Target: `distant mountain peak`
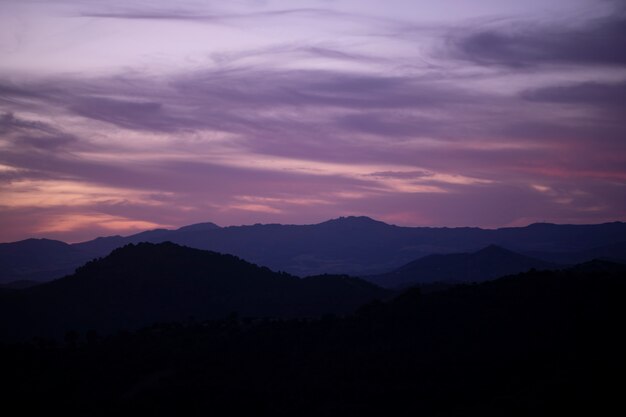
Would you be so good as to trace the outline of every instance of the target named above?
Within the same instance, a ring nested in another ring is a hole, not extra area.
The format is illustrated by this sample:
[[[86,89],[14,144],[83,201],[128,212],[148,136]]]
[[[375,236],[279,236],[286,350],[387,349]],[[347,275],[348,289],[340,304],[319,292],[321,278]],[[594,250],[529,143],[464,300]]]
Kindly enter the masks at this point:
[[[514,254],[518,255],[516,253],[510,250],[496,244],[491,244],[478,251],[474,253],[476,254]]]
[[[117,235],[105,236],[101,236],[97,237],[94,239],[95,241],[109,239],[118,239],[123,238],[123,236],[118,234]]]
[[[220,227],[214,223],[210,222],[201,222],[203,223],[199,223],[183,226],[177,229],[177,231],[203,231],[210,230],[219,229]]]
[[[365,225],[369,224],[388,225],[381,221],[376,220],[366,216],[340,216],[342,217],[335,218],[322,223],[323,224],[346,224]]]
[[[8,245],[15,245],[19,247],[41,247],[62,246],[67,247],[68,245],[67,243],[57,240],[50,239],[46,238],[30,238],[15,242],[0,243],[0,245],[10,246]]]
[[[39,242],[45,242],[66,243],[58,240],[46,238],[28,238],[17,242],[14,243],[20,243]]]

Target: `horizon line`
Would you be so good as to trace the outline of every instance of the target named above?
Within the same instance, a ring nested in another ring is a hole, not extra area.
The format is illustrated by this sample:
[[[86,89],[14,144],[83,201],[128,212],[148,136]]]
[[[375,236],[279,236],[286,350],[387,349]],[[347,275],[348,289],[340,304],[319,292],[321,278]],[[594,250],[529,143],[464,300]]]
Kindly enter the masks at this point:
[[[441,229],[476,229],[487,230],[518,229],[530,227],[536,225],[573,226],[595,226],[618,223],[625,223],[621,220],[604,221],[597,223],[556,223],[545,221],[532,222],[522,226],[504,226],[498,227],[464,226],[415,226],[399,225],[383,221],[369,216],[361,215],[349,215],[336,217],[315,223],[263,223],[241,224],[234,224],[222,226],[212,221],[204,221],[193,223],[171,228],[165,227],[161,227],[143,230],[128,234],[123,234],[99,235],[87,240],[67,241],[45,237],[30,237],[23,239],[12,241],[2,241],[0,244],[8,244],[22,242],[30,240],[48,240],[61,242],[72,245],[90,242],[97,239],[116,237],[128,238],[143,233],[161,231],[175,232],[185,228],[198,225],[211,224],[220,229],[243,227],[274,226],[315,226],[334,221],[357,219],[361,219],[383,224],[391,227],[408,228]]]

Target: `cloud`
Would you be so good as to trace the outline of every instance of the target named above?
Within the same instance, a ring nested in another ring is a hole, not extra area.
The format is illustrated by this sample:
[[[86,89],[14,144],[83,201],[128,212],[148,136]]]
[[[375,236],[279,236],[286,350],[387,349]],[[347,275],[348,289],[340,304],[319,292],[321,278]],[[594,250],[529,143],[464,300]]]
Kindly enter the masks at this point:
[[[626,66],[626,50],[623,46],[626,42],[626,14],[619,13],[611,16],[589,20],[581,26],[568,26],[561,24],[546,24],[511,22],[493,24],[489,27],[479,27],[457,30],[449,40],[449,53],[451,57],[489,66],[493,65],[514,68],[534,67],[540,65],[554,64],[588,66]]]
[[[351,48],[354,38],[297,41],[217,52],[207,50],[206,61],[176,71],[156,72],[141,67],[120,70],[113,75],[78,73],[42,77],[14,75],[0,80],[0,208],[4,240],[32,230],[77,241],[110,228],[136,230],[141,220],[156,225],[179,225],[208,220],[224,224],[268,222],[313,222],[340,215],[362,214],[407,224],[503,226],[531,219],[578,222],[623,219],[626,153],[622,142],[626,131],[623,121],[625,83],[606,76],[605,67],[622,69],[623,53],[615,46],[622,38],[616,27],[622,19],[618,15],[567,26],[518,23],[505,28],[500,24],[454,30],[447,56],[433,56],[425,45],[406,45],[406,34],[392,34],[366,48]],[[178,24],[215,16],[172,10],[107,8],[92,13],[106,19],[178,20]],[[308,9],[281,14],[249,14],[261,18],[311,16],[324,11]],[[396,47],[397,61],[379,49],[386,45]],[[70,226],[54,230],[54,221]],[[601,49],[596,37],[606,37]],[[89,216],[96,226],[89,232]],[[135,24],[109,21],[100,24]],[[228,21],[244,21],[242,15]]]
[[[193,171],[195,158],[205,158],[206,167],[217,164],[239,170],[251,167],[247,160],[258,161],[269,169],[284,174],[298,165],[302,174],[314,175],[316,169],[323,173],[344,175],[345,170],[337,170],[338,164],[346,164],[347,170],[359,171],[357,163],[372,166],[369,172],[430,170],[436,173],[489,179],[496,170],[511,171],[527,157],[545,165],[559,153],[571,154],[571,169],[599,135],[605,138],[604,143],[594,143],[596,155],[614,154],[624,134],[623,124],[618,116],[573,118],[558,107],[549,110],[528,106],[529,102],[540,104],[566,100],[586,105],[605,98],[609,102],[619,102],[619,89],[599,83],[529,89],[519,95],[504,96],[487,91],[470,91],[460,87],[454,77],[446,82],[437,82],[410,75],[366,74],[346,71],[282,70],[252,67],[197,71],[160,78],[132,75],[95,79],[56,79],[57,90],[45,88],[38,95],[39,84],[12,85],[11,98],[27,97],[32,108],[42,113],[63,109],[69,123],[62,128],[39,124],[6,113],[0,125],[30,130],[31,141],[40,141],[33,129],[46,129],[60,138],[82,136],[79,141],[58,141],[84,156],[63,154],[53,158],[27,153],[24,146],[16,144],[4,154],[3,164],[33,168],[51,167],[66,176],[72,173],[131,182],[136,177],[138,186],[150,173],[152,166],[188,158],[186,170]],[[119,165],[128,158],[127,167],[122,166],[104,175],[110,164]],[[86,155],[86,143],[92,148]]]
[[[42,122],[22,119],[16,117],[13,113],[8,112],[0,115],[0,134],[6,134],[17,131],[37,131],[46,134],[53,134],[57,133],[57,130],[50,126]]]
[[[610,83],[590,82],[578,83],[566,85],[553,86],[528,90],[522,93],[522,97],[530,101],[566,104],[576,104],[615,108],[622,108],[626,107],[626,81]]]
[[[178,130],[191,129],[199,125],[196,121],[182,117],[176,117],[166,111],[162,103],[151,101],[140,101],[129,98],[123,100],[89,96],[82,96],[76,98],[69,108],[75,114],[88,118],[103,121],[126,129],[138,129],[162,132],[173,132]]]
[[[242,108],[251,108],[265,106],[295,106],[299,108],[318,106],[354,109],[378,109],[411,108],[429,106],[439,103],[454,101],[468,101],[469,94],[457,89],[453,90],[442,86],[435,86],[412,77],[377,74],[364,74],[356,72],[321,70],[277,70],[249,67],[235,69],[200,72],[175,80],[172,84],[178,94],[185,94],[188,100],[209,103],[219,103],[225,105],[235,105]]]
[[[127,9],[116,9],[109,11],[90,11],[82,12],[79,16],[86,17],[116,19],[147,20],[162,20],[206,22],[211,23],[222,22],[245,19],[272,18],[296,15],[300,16],[320,18],[325,18],[347,14],[334,11],[329,9],[313,8],[297,8],[277,10],[271,10],[255,12],[235,13],[218,12],[209,14],[193,10],[169,9],[155,8],[152,10],[125,8]]]
[[[222,67],[230,66],[231,68],[236,65],[242,66],[250,62],[255,62],[258,66],[258,61],[262,59],[269,63],[296,61],[305,60],[316,59],[320,62],[325,62],[334,61],[354,63],[365,65],[389,63],[389,59],[384,58],[371,54],[342,50],[340,45],[336,45],[331,42],[314,43],[291,43],[278,45],[274,45],[264,48],[257,48],[250,50],[243,50],[223,52],[223,51],[212,53],[211,58],[218,65]]]
[[[419,170],[413,171],[388,171],[374,172],[369,175],[379,177],[398,178],[424,178],[433,174],[427,171]]]
[[[61,87],[55,90],[39,89],[39,85],[14,85],[5,92],[11,109],[18,110],[23,107],[44,111],[64,109],[74,115],[111,124],[121,128],[166,133],[204,129],[258,137],[297,134],[302,141],[304,136],[332,134],[331,130],[359,131],[398,137],[432,133],[443,129],[436,118],[410,113],[414,111],[452,110],[456,106],[472,104],[476,105],[482,100],[496,100],[455,87],[407,76],[324,70],[282,70],[251,67],[208,70],[176,75],[164,80],[129,76],[87,80],[71,79],[49,80]]]
[[[33,151],[53,151],[70,145],[77,142],[77,138],[58,129],[49,124],[40,121],[23,119],[17,117],[12,113],[5,113],[0,115],[0,136],[1,134],[0,145],[4,142],[12,142],[19,147]]]

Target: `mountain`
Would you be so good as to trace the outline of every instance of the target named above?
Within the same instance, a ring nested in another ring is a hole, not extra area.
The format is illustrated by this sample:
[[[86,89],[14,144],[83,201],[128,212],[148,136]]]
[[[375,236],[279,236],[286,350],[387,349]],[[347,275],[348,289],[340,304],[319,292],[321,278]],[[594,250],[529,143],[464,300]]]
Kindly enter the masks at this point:
[[[431,255],[418,259],[405,265],[390,273],[367,277],[363,278],[382,287],[391,288],[405,287],[422,284],[429,284],[437,282],[449,283],[476,282],[491,280],[507,275],[515,274],[533,269],[558,269],[558,265],[519,254],[496,245],[491,245],[483,249],[473,253],[441,254]]]
[[[81,252],[97,257],[106,255],[115,249],[131,243],[149,242],[156,243],[179,240],[182,241],[187,240],[189,236],[193,236],[197,234],[205,234],[203,233],[221,228],[214,223],[208,222],[184,226],[174,230],[162,229],[156,229],[142,232],[125,237],[119,235],[104,237],[99,237],[93,240],[71,245]]]
[[[7,283],[20,280],[35,281],[41,281],[65,275],[74,271],[77,266],[91,259],[91,255],[71,245],[60,241],[45,239],[28,239],[22,241],[0,244],[0,283]]]
[[[154,243],[169,241],[191,247],[236,255],[255,263],[301,276],[329,273],[350,274],[356,271],[366,270],[383,271],[398,264],[398,255],[381,247],[381,241],[389,242],[397,239],[398,228],[366,217],[344,217],[313,225],[258,224],[247,226],[235,226],[220,228],[211,223],[202,226],[194,225],[170,231],[161,229],[142,233],[122,238],[115,236],[77,244],[73,246],[96,256],[102,256],[120,245],[145,241]]]
[[[203,231],[219,229],[219,226],[211,222],[203,222],[205,223],[200,223],[184,226],[177,229],[178,232],[184,232],[195,231],[193,232],[199,231]]]
[[[179,246],[172,243],[151,244],[143,243],[136,245],[130,244],[114,251],[105,258],[92,261],[81,267],[72,275],[28,289],[0,293],[0,322],[5,337],[25,337],[37,335],[61,334],[69,330],[97,330],[106,332],[122,329],[132,329],[158,322],[185,321],[192,317],[199,319],[223,318],[234,312],[244,316],[265,317],[307,317],[330,313],[347,313],[369,300],[386,296],[387,291],[361,280],[344,276],[323,276],[302,279],[252,264],[233,256]]]
[[[101,237],[91,241],[67,245],[63,249],[69,253],[46,258],[48,263],[38,263],[36,279],[27,274],[33,265],[28,256],[23,256],[19,264],[8,269],[3,262],[2,252],[15,249],[12,243],[0,245],[0,283],[21,279],[48,280],[62,276],[56,264],[56,259],[78,255],[79,259],[64,265],[65,272],[79,266],[88,259],[105,256],[115,249],[130,243],[148,242],[157,243],[169,241],[185,246],[236,255],[256,264],[300,276],[315,275],[326,273],[363,276],[385,273],[421,257],[433,254],[473,252],[492,244],[500,245],[520,253],[576,253],[623,242],[626,235],[626,223],[617,222],[594,225],[570,225],[534,224],[526,227],[493,229],[461,228],[403,227],[388,224],[365,217],[349,216],[309,225],[258,224],[246,226],[219,227],[212,223],[202,223],[173,230],[159,229],[124,237],[120,236]],[[48,254],[42,248],[41,254]]]
[[[624,415],[626,406],[623,402],[626,341],[622,332],[626,309],[626,266],[595,261],[573,269],[554,271],[534,271],[479,284],[458,286],[446,291],[423,295],[419,289],[410,289],[391,301],[366,304],[353,315],[307,320],[228,320],[157,325],[137,331],[104,336],[93,333],[69,333],[64,341],[55,343],[38,337],[29,343],[0,344],[0,365],[4,377],[3,402],[6,409],[19,409],[22,415],[105,416],[235,415],[316,417],[321,416],[385,416],[467,417],[589,415]]]
[[[529,252],[528,255],[548,261],[564,264],[569,264],[573,265],[590,261],[594,259],[601,259],[610,261],[623,263],[626,262],[626,242],[622,241],[622,242],[613,243],[579,251],[571,252],[565,252],[561,251],[557,252]]]

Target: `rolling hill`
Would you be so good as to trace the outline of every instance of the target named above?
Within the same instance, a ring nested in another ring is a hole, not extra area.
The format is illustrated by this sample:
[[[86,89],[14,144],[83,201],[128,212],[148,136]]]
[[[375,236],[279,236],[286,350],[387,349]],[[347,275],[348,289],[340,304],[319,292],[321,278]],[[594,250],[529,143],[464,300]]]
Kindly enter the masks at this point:
[[[137,328],[157,322],[186,321],[190,319],[214,319],[227,317],[231,313],[256,317],[308,317],[331,313],[347,313],[370,300],[386,296],[387,291],[361,280],[344,276],[321,276],[302,279],[252,264],[233,256],[184,247],[171,243],[152,244],[143,243],[135,245],[131,244],[115,250],[107,257],[92,261],[79,268],[74,274],[45,284],[21,290],[0,290],[0,323],[4,329],[2,337],[12,338],[29,337],[35,335],[58,335],[70,330],[96,330],[103,332]]]
[[[386,288],[398,288],[422,284],[445,283],[479,282],[498,278],[503,276],[525,272],[531,269],[541,270],[558,268],[557,264],[551,263],[519,254],[495,245],[491,245],[473,253],[441,254],[431,255],[418,259],[403,266],[392,272],[363,278],[371,282]]]

